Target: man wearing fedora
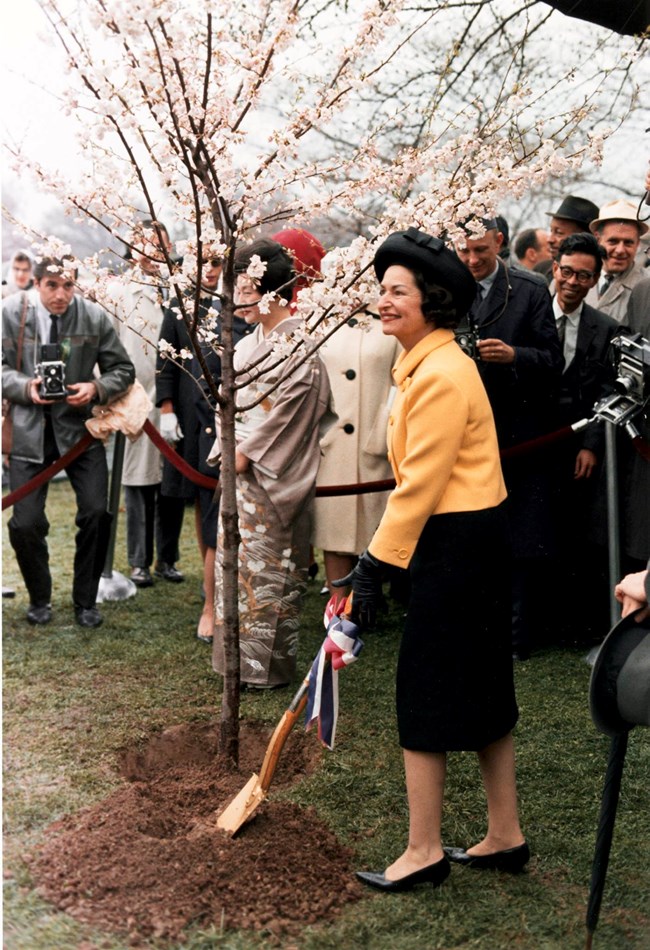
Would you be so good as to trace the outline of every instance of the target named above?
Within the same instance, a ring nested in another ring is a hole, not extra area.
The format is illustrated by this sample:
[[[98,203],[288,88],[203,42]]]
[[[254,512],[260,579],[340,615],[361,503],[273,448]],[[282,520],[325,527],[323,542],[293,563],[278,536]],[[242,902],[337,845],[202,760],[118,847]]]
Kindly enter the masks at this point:
[[[599,209],[597,205],[587,199],[576,196],[570,195],[563,198],[557,210],[553,212],[544,212],[551,218],[548,236],[548,247],[552,260],[556,260],[560,245],[564,239],[575,233],[588,231],[590,223],[598,216]],[[543,261],[534,268],[548,277],[548,281],[552,281],[552,261]]]
[[[590,291],[586,299],[587,303],[612,317],[620,323],[625,323],[628,303],[632,289],[646,274],[643,267],[635,261],[641,238],[648,230],[648,225],[637,219],[637,210],[634,204],[628,201],[616,200],[603,206],[597,218],[592,221],[589,227],[607,254],[601,278],[597,286]]]

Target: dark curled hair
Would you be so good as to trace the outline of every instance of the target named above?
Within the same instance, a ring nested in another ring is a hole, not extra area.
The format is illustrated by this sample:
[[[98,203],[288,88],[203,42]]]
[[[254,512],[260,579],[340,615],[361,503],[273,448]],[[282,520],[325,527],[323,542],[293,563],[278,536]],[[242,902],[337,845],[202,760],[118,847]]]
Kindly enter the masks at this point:
[[[606,257],[606,251],[592,234],[587,232],[577,232],[566,237],[559,246],[556,261],[559,261],[563,255],[570,256],[577,253],[588,255],[593,257],[595,262],[594,271],[595,275],[599,276],[601,271],[603,262]]]
[[[274,293],[289,302],[292,298],[293,292],[293,286],[296,276],[291,256],[281,244],[269,239],[259,239],[248,245],[240,247],[235,251],[234,266],[236,274],[245,274],[250,264],[252,257],[256,255],[267,265],[263,277],[253,279],[262,294]]]
[[[436,328],[448,328],[453,329],[458,326],[462,315],[458,315],[453,297],[450,291],[427,279],[419,268],[408,266],[414,278],[417,287],[422,295],[422,310],[424,317],[427,322],[435,324]]]
[[[69,262],[74,261],[74,257],[70,256],[66,256],[61,259],[52,257],[44,257],[37,262],[34,268],[34,279],[39,282],[44,278],[51,276],[62,276],[64,272],[76,280],[77,276],[77,270],[65,265]],[[56,270],[50,270],[50,268],[56,268]]]

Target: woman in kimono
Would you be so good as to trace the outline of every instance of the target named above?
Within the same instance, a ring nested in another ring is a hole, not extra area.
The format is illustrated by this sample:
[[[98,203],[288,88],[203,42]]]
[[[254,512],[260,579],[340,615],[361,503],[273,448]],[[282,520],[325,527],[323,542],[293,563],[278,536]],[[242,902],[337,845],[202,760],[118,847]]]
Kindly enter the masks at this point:
[[[319,441],[329,411],[330,388],[326,370],[316,354],[304,360],[304,349],[278,365],[277,344],[291,335],[301,322],[289,309],[295,275],[290,254],[276,242],[264,238],[238,250],[234,259],[238,275],[235,299],[239,315],[256,328],[235,348],[235,369],[241,373],[249,365],[252,371],[239,377],[238,405],[242,407],[236,418],[236,458],[238,510],[241,541],[239,553],[239,596],[241,683],[251,688],[268,688],[288,685],[295,673],[300,606],[307,579],[312,505],[320,456]],[[217,559],[213,669],[223,675],[224,663],[222,583],[223,555],[220,527],[217,549]],[[262,277],[255,278],[246,273],[255,255],[266,265]],[[265,294],[273,294],[268,307],[258,305]]]

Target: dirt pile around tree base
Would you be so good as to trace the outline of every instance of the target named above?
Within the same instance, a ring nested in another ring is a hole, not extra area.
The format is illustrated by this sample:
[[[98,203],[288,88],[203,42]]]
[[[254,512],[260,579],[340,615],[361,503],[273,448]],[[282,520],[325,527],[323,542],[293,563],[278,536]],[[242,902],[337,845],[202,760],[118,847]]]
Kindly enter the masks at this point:
[[[240,772],[232,774],[215,762],[217,735],[215,724],[185,724],[165,731],[141,748],[127,751],[121,759],[121,773],[127,782],[101,803],[49,826],[44,844],[28,859],[39,893],[60,910],[101,929],[128,934],[133,947],[151,937],[177,939],[191,922],[223,929],[250,929],[278,939],[335,915],[345,904],[361,896],[351,872],[349,852],[311,810],[281,801],[264,802],[249,825],[232,840],[215,828],[215,816],[259,769],[272,729],[242,723]],[[313,769],[320,752],[313,740],[293,732],[282,754],[271,790],[292,784]]]

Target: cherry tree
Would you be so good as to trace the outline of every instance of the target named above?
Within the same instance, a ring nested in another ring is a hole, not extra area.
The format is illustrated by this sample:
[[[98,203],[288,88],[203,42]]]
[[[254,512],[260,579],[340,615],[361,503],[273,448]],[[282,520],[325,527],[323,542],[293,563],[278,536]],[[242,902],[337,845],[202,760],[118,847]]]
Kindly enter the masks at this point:
[[[233,367],[234,252],[237,245],[286,224],[309,227],[313,221],[340,221],[358,235],[348,245],[331,247],[324,280],[302,292],[298,306],[303,328],[277,352],[277,362],[305,359],[346,320],[365,309],[374,292],[371,264],[376,243],[393,230],[416,226],[434,234],[461,235],[457,222],[494,214],[505,197],[523,197],[551,176],[560,177],[599,157],[608,131],[588,118],[597,107],[608,65],[572,62],[570,72],[545,85],[526,73],[526,44],[544,25],[549,8],[535,14],[532,3],[444,2],[413,7],[404,0],[328,0],[240,0],[221,4],[216,12],[207,0],[87,0],[77,7],[62,0],[40,0],[48,35],[59,42],[68,83],[60,96],[60,109],[78,126],[81,172],[44,167],[16,146],[8,146],[17,167],[30,169],[43,188],[60,195],[75,218],[93,222],[110,239],[133,249],[141,218],[170,221],[185,237],[177,243],[181,266],[167,254],[163,270],[218,407],[221,431],[221,517],[224,536],[224,587],[226,670],[221,718],[221,755],[238,761],[239,668],[237,560],[238,548],[234,426],[239,382]],[[202,261],[216,254],[224,259],[220,343],[210,323],[198,320]],[[112,275],[101,269],[96,255],[81,262],[93,272],[94,294],[103,303]],[[200,346],[206,343],[220,346],[222,385],[210,377]],[[635,41],[624,41],[616,60],[634,69]],[[50,240],[48,252],[68,249]],[[483,72],[491,79],[483,88],[477,79]]]

